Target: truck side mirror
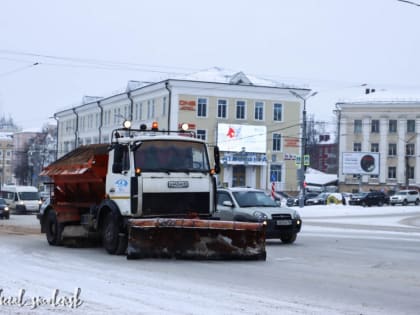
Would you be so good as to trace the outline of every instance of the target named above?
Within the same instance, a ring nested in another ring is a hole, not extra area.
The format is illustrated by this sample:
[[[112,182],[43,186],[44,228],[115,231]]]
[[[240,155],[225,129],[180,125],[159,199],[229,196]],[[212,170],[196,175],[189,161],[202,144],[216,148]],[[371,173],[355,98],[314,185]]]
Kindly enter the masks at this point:
[[[214,149],[214,154],[215,168],[215,172],[216,174],[220,173],[220,152],[218,146],[215,146]]]

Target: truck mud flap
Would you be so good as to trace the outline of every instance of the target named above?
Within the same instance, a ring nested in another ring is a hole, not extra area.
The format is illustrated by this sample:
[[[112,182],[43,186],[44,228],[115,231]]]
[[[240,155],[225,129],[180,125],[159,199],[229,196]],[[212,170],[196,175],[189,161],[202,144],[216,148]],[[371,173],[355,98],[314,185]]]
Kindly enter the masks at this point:
[[[223,221],[192,219],[161,219],[132,219],[128,221],[129,231],[127,254],[127,259],[150,258],[166,258],[189,259],[216,260],[266,260],[265,237],[265,224],[261,223],[240,222],[234,221]]]

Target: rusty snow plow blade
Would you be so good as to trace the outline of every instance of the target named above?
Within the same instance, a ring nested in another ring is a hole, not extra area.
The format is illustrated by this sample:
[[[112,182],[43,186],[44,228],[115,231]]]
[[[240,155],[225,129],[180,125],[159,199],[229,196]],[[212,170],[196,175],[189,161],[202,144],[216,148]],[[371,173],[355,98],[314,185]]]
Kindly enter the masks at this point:
[[[146,258],[170,258],[216,260],[228,259],[243,260],[266,260],[265,239],[265,224],[261,223],[256,223],[225,221],[204,220],[198,219],[161,219],[135,219],[129,220],[129,236],[127,254],[127,259]]]

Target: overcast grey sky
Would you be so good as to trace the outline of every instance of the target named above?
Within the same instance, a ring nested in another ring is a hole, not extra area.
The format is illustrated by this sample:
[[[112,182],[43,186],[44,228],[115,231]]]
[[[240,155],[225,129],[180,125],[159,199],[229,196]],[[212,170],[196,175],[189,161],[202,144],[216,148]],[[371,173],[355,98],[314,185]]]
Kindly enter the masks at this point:
[[[80,103],[83,95],[108,95],[125,87],[128,80],[153,81],[166,78],[168,73],[188,73],[216,66],[236,70],[314,89],[319,93],[307,102],[307,110],[318,120],[330,119],[336,100],[361,95],[363,90],[360,85],[366,83],[377,89],[405,89],[409,93],[420,95],[420,7],[396,0],[217,0],[144,1],[140,0],[0,0],[0,115],[11,116],[22,128],[31,129],[39,128],[57,111]]]

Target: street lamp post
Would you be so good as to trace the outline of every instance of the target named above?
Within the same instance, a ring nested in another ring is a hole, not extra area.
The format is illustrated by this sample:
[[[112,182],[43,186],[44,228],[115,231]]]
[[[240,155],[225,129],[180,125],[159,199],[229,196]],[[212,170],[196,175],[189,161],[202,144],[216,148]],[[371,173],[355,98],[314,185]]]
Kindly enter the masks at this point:
[[[307,125],[306,116],[306,100],[313,96],[314,96],[319,92],[313,92],[305,97],[291,90],[290,93],[292,94],[303,101],[302,124],[302,132],[301,151],[300,172],[299,176],[300,186],[299,203],[299,207],[304,207],[305,191],[304,182],[305,174],[304,159],[306,152],[306,123]]]

